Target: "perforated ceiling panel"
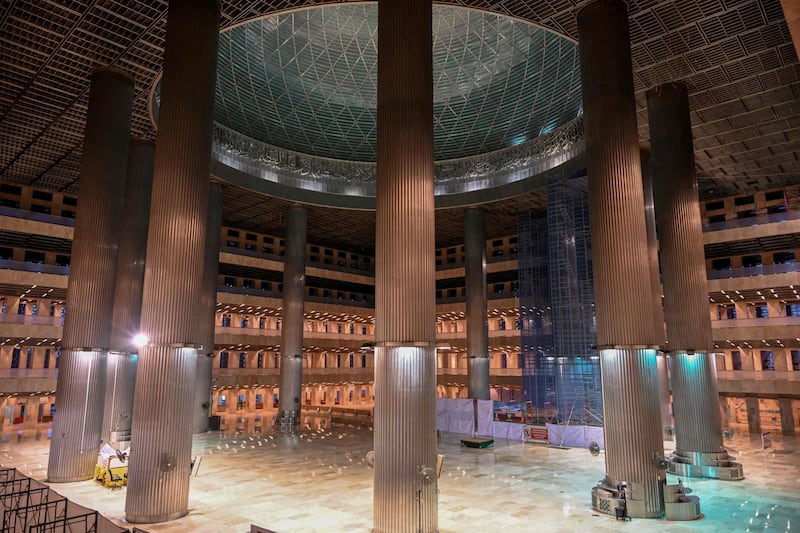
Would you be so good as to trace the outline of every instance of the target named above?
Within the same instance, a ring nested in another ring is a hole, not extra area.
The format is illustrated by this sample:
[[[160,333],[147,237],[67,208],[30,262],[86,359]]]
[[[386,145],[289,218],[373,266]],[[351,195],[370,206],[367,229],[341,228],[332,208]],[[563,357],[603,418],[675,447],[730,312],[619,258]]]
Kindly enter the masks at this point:
[[[778,0],[629,0],[632,53],[641,141],[646,144],[649,137],[644,91],[659,84],[676,80],[688,83],[701,193],[707,197],[735,194],[745,190],[774,188],[798,182],[800,167],[800,65]],[[137,81],[132,131],[135,136],[154,137],[147,110],[149,92],[159,72],[164,44],[166,0],[65,0],[57,3],[38,0],[9,0],[0,4],[0,178],[77,193],[81,151],[90,73],[94,67],[113,66],[131,72]],[[575,0],[507,0],[503,2],[464,0],[444,3],[480,9],[523,19],[576,39]],[[222,28],[308,4],[303,0],[226,0],[222,2]],[[462,141],[447,139],[451,145],[478,149]],[[542,204],[538,198],[520,204]],[[453,116],[469,117],[463,111]]]

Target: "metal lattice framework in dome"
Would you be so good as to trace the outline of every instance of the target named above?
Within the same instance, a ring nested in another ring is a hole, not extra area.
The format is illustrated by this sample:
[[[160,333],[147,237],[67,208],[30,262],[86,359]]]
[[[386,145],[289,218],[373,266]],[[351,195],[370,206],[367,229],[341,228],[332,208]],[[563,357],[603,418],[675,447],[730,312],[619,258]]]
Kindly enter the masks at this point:
[[[310,9],[269,17],[240,25],[221,33],[216,94],[215,120],[227,128],[272,145],[310,155],[354,161],[375,161],[377,139],[377,4],[359,4]],[[467,157],[516,145],[558,128],[582,113],[578,49],[574,42],[529,23],[494,14],[448,6],[434,6],[433,16],[435,160]]]

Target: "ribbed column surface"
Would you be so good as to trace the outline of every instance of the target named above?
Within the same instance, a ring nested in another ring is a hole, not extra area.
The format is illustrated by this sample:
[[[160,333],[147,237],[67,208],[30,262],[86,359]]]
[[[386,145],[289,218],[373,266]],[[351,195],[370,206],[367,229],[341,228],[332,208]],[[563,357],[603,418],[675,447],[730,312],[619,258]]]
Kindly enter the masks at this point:
[[[137,371],[135,414],[142,413],[146,416],[135,416],[131,448],[133,453],[129,468],[125,511],[128,522],[149,523],[167,521],[184,515],[188,512],[189,478],[191,463],[192,419],[188,416],[187,409],[194,396],[194,379],[197,355],[196,348],[177,348],[165,345],[155,346],[151,345],[140,349],[140,361]],[[169,387],[162,386],[162,382],[170,383]]]
[[[435,347],[396,346],[392,347],[380,346],[375,349],[375,357],[383,362],[375,370],[376,411],[377,395],[381,394],[381,411],[375,415],[374,532],[437,532],[437,483],[435,477],[437,444],[436,439],[436,386]],[[423,479],[426,467],[432,469],[434,478],[427,482]]]
[[[713,349],[713,338],[708,308],[705,260],[702,227],[696,177],[687,88],[683,84],[669,83],[647,91],[648,113],[651,129],[652,166],[657,224],[663,270],[664,298],[669,346],[672,357],[672,383],[677,451],[717,453],[723,451],[720,414],[717,403],[718,389],[714,357],[708,353]]]
[[[658,395],[653,393],[657,388],[657,351],[648,349],[609,349],[601,351],[601,374],[603,391],[604,431],[606,458],[607,483],[613,486],[623,481],[633,485],[634,500],[644,501],[644,513],[640,518],[661,517],[664,509],[660,485],[665,476],[664,470],[659,468],[653,456],[663,457],[663,443],[659,426],[658,407]]]
[[[198,311],[199,342],[202,347],[197,360],[195,391],[193,403],[193,433],[202,433],[208,430],[211,400],[212,370],[213,365],[217,285],[217,276],[219,268],[219,255],[221,236],[223,197],[221,185],[216,183],[210,185],[207,216],[206,240],[204,258],[202,289]]]
[[[598,336],[598,345],[655,345],[651,296],[652,292],[644,210],[644,203],[631,65],[630,46],[626,4],[621,0],[596,0],[582,8],[578,15],[579,41],[584,113],[585,142],[587,147],[590,214]]]
[[[376,289],[374,530],[383,533],[412,533],[437,531],[436,428],[435,295],[432,48],[431,3],[425,0],[382,0],[379,5],[378,35],[380,40],[378,63],[378,132],[376,218]]]
[[[490,397],[487,308],[486,257],[485,248],[485,227],[484,212],[477,208],[469,208],[464,215],[466,303],[468,358],[468,390],[469,398],[488,400]]]
[[[711,354],[699,353],[692,354],[680,353],[672,353],[672,381],[675,429],[676,450],[682,452],[720,453],[724,451],[722,439],[722,425],[719,411],[717,378],[715,357]]]
[[[655,352],[636,348],[655,345],[656,339],[652,298],[653,294],[647,236],[631,62],[627,7],[623,0],[596,0],[585,5],[577,15],[584,110],[584,122],[588,161],[589,198],[598,345],[615,349],[601,350],[601,363],[607,478],[607,484],[624,481],[640,489],[634,498],[638,503],[628,505],[630,516],[657,517],[664,511],[659,482],[663,472],[653,460],[653,454],[663,456],[658,396],[658,383]]]
[[[48,479],[54,482],[90,479],[93,475],[97,452],[100,446],[105,388],[106,353],[110,342],[114,287],[117,262],[120,220],[126,171],[134,82],[127,74],[102,68],[92,74],[80,176],[82,200],[77,209],[66,303],[68,310],[63,328],[62,355],[56,390],[58,401],[53,430],[48,467]]]
[[[129,433],[131,428],[137,356],[133,338],[139,331],[141,304],[146,252],[155,146],[152,142],[135,138],[130,140],[122,211],[117,268],[114,292],[114,307],[111,329],[110,348],[111,352],[107,361],[106,382],[103,423],[101,437],[104,442],[109,442],[112,431]]]
[[[209,165],[219,22],[219,4],[214,0],[183,0],[169,3],[159,118],[141,319],[141,331],[149,336],[151,345],[141,350],[138,364],[131,443],[137,457],[130,464],[125,516],[129,522],[154,522],[168,520],[186,513],[188,504],[188,472],[192,427],[191,407],[194,396],[197,349],[181,347],[198,345],[197,313],[203,288],[203,272],[208,200]],[[163,458],[175,456],[178,460],[173,473],[158,474]]]
[[[666,343],[664,324],[664,316],[662,304],[662,289],[659,265],[659,246],[657,238],[654,200],[653,195],[653,184],[651,168],[650,152],[646,150],[640,150],[640,156],[642,175],[642,184],[644,199],[645,216],[651,295],[655,344],[663,349]]]
[[[662,352],[658,354],[657,363],[658,387],[659,404],[661,416],[662,436],[663,440],[674,440],[674,431],[671,433],[666,429],[671,426],[674,430],[674,423],[672,413],[672,404],[671,400],[669,372],[667,356]]]
[[[647,92],[648,114],[651,126],[652,167],[657,224],[661,255],[668,340],[670,351],[696,350],[705,352],[713,349],[713,339],[708,309],[707,282],[702,227],[696,177],[688,98],[685,86],[678,84],[665,84]]]
[[[281,357],[279,403],[279,414],[296,423],[301,406],[303,330],[304,317],[303,315],[304,305],[305,269],[307,222],[306,208],[293,206],[286,211],[286,247],[284,260],[281,339]]]

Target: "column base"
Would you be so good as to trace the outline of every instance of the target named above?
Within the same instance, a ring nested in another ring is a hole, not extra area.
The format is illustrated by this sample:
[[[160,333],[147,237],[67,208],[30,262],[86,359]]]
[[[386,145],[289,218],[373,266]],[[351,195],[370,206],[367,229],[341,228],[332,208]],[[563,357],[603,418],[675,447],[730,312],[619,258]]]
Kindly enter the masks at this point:
[[[297,426],[299,423],[299,411],[295,410],[286,410],[278,412],[276,420],[276,424],[282,426]]]
[[[647,510],[647,502],[639,497],[643,492],[641,483],[625,482],[615,482],[606,478],[592,489],[592,508],[596,511],[621,519],[636,518],[662,518],[661,512],[655,513]]]
[[[694,478],[711,478],[723,480],[744,480],[743,465],[733,461],[726,451],[717,453],[695,452],[676,450],[669,457],[668,472],[675,475]]]
[[[126,515],[125,520],[130,523],[145,524],[167,522],[181,518],[189,513],[188,509],[174,513],[152,516],[140,516]]]
[[[672,521],[689,521],[698,519],[703,517],[700,508],[699,497],[688,495],[691,489],[686,489],[680,482],[675,485],[665,485],[664,489],[665,511],[665,519]]]

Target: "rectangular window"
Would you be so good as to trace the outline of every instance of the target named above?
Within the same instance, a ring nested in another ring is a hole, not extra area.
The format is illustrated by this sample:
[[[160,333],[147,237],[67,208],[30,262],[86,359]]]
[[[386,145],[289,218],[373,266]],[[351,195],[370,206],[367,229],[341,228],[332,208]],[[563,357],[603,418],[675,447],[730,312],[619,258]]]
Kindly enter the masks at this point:
[[[737,317],[736,309],[734,306],[730,306],[725,308],[726,310],[726,319],[731,320],[736,319]]]
[[[38,190],[32,190],[32,198],[34,199],[48,201],[52,201],[53,197],[53,194],[49,192]]]
[[[8,184],[0,184],[0,192],[3,193],[13,195],[17,195],[17,196],[21,194],[21,187],[16,186]]]
[[[740,351],[733,351],[731,352],[732,364],[733,370],[742,370],[742,360]]]
[[[61,354],[62,353],[61,348],[57,348],[56,350],[56,354],[55,367],[57,370],[60,366],[60,362]]]
[[[777,252],[773,253],[773,262],[776,264],[791,264],[795,262],[795,254],[792,250],[787,252]]]
[[[242,369],[247,367],[246,366],[246,359],[247,355],[246,352],[240,352],[239,357],[239,363],[238,368]]]
[[[736,206],[740,206],[749,205],[754,203],[754,196],[750,195],[751,196],[746,196],[738,197],[734,199],[734,205]]]
[[[755,308],[755,318],[768,318],[768,309],[767,305],[756,305]]]
[[[64,196],[62,201],[63,205],[72,206],[77,206],[77,199],[76,197]]]
[[[722,258],[718,259],[712,259],[712,270],[730,270],[732,267],[730,258]]]
[[[742,219],[751,218],[756,216],[756,212],[754,209],[750,209],[752,210],[739,211],[736,213],[737,219]]]
[[[50,366],[50,349],[45,349],[44,356],[44,361],[43,368],[48,369]]]
[[[783,200],[784,198],[784,192],[781,190],[778,190],[774,191],[770,191],[765,193],[765,199],[766,201],[770,201]]]
[[[227,232],[227,236],[231,237],[238,238],[240,235],[239,231],[231,229],[228,229]]]
[[[772,351],[767,351],[763,350],[760,351],[760,355],[762,366],[762,370],[767,371],[775,371],[774,362],[774,356]]]
[[[31,209],[29,209],[33,212],[46,214],[50,214],[52,209],[48,206],[37,204],[31,204]]]
[[[707,220],[709,224],[723,222],[727,219],[726,218],[725,214],[718,214],[720,215],[715,215],[709,216]]]
[[[724,207],[724,201],[722,200],[715,200],[717,201],[712,201],[706,202],[705,207],[706,207],[706,211],[713,211],[721,209],[725,208]]]
[[[800,371],[800,350],[791,350],[791,358],[792,370],[795,371]]]
[[[33,349],[29,347],[28,349],[27,347],[26,360],[26,364],[25,368],[27,369],[31,369],[33,365]]]
[[[12,351],[11,368],[14,369],[18,369],[20,365],[21,348],[14,347]]]
[[[258,352],[257,355],[257,368],[263,368],[264,366],[264,356],[263,352]]]
[[[219,368],[228,368],[228,364],[229,354],[227,351],[221,351],[220,354],[219,364]]]
[[[759,267],[762,266],[762,260],[761,255],[749,255],[742,257],[742,266],[745,268]]]

